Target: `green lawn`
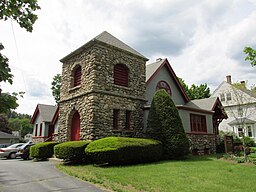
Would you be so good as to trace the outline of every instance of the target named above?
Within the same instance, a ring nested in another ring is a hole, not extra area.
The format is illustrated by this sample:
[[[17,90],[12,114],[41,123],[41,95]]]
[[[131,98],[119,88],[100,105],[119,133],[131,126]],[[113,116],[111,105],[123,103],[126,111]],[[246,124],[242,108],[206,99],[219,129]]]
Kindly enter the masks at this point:
[[[56,166],[62,171],[79,178],[104,187],[113,191],[140,191],[146,192],[150,191],[159,192],[196,192],[200,191],[205,192],[249,192],[256,191],[256,186],[255,182],[256,178],[256,165],[235,164],[218,159],[214,157],[194,157],[189,159],[180,161],[167,161],[151,164],[140,165],[120,167],[96,167],[92,165],[87,165],[67,166],[59,164]]]

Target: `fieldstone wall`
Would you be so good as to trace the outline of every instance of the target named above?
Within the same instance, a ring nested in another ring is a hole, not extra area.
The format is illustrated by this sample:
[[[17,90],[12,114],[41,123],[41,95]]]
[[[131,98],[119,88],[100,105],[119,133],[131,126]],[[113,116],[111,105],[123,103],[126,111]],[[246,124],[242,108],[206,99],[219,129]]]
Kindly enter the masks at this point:
[[[32,142],[35,143],[39,143],[43,142],[48,138],[42,137],[32,137]]]
[[[190,141],[190,146],[192,154],[197,155],[211,154],[215,154],[216,152],[216,135],[212,134],[187,134],[187,136]]]
[[[74,111],[78,111],[80,115],[80,128],[81,126],[80,137],[81,140],[87,139],[92,140],[112,135],[133,136],[141,136],[143,129],[143,112],[142,108],[145,102],[146,79],[145,74],[145,59],[105,44],[98,42],[77,55],[68,60],[63,63],[62,74],[62,82],[59,107],[59,122],[58,141],[66,141],[70,140],[71,121]],[[129,83],[128,87],[119,86],[114,84],[113,73],[115,65],[120,63],[125,64],[129,70]],[[77,65],[80,65],[82,69],[82,74],[81,85],[73,88],[73,72]],[[113,109],[120,109],[119,124],[120,129],[116,130],[113,130]],[[131,111],[131,130],[124,130],[125,122],[125,111],[127,110]]]

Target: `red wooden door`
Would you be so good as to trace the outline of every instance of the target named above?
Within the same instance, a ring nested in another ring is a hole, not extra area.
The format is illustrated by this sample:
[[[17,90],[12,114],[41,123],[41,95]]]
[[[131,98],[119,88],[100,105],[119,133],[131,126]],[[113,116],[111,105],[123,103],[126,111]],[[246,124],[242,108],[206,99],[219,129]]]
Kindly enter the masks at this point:
[[[71,141],[76,141],[80,140],[80,116],[78,112],[76,111],[73,116],[72,118],[71,131]]]

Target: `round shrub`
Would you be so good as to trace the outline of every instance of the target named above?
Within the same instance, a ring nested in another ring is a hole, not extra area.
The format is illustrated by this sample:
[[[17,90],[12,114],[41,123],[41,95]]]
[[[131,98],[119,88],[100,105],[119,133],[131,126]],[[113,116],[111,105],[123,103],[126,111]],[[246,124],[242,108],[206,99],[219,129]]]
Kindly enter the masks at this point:
[[[120,165],[125,164],[129,164],[144,163],[154,161],[161,159],[162,153],[162,145],[160,141],[149,139],[136,138],[118,137],[109,137],[97,140],[90,143],[85,150],[86,154],[94,163],[101,164],[111,164],[113,165],[118,164]]]
[[[156,91],[153,99],[149,113],[148,118],[147,131],[148,137],[161,141],[163,145],[163,152],[164,158],[171,159],[177,159],[183,157],[189,153],[189,141],[185,133],[182,122],[177,109],[169,94],[163,89]]]
[[[54,152],[54,146],[58,144],[57,142],[42,142],[44,143],[39,143],[30,147],[30,156],[33,158],[35,158],[39,160],[44,160],[53,156]]]
[[[62,159],[67,162],[76,163],[85,162],[86,160],[86,158],[85,149],[90,142],[91,141],[72,141],[68,142],[65,142],[54,146],[54,155],[58,158]]]

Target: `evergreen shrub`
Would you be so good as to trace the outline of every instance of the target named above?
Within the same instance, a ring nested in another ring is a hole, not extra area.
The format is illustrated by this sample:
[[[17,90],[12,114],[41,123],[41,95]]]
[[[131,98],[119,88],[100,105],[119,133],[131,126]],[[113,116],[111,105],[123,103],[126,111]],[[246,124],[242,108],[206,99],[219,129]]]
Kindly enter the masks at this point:
[[[148,117],[147,131],[148,137],[161,141],[163,145],[163,154],[165,158],[170,159],[177,159],[183,157],[189,153],[189,141],[185,133],[182,122],[177,109],[169,94],[163,89],[159,89],[155,94],[151,106]]]
[[[36,159],[39,160],[46,160],[48,158],[52,157],[54,153],[54,146],[58,144],[57,142],[42,142],[44,143],[39,143],[34,145],[30,147],[30,155],[31,157]]]
[[[99,164],[121,165],[126,164],[130,164],[143,163],[155,161],[160,160],[162,155],[162,143],[158,141],[150,139],[135,138],[119,137],[108,137],[101,139],[97,140],[90,143],[85,150],[86,154],[94,163]]]
[[[86,158],[85,149],[90,142],[91,141],[68,141],[70,142],[65,142],[54,146],[54,154],[57,158],[62,159],[66,162],[75,163],[77,163],[86,162]]]

